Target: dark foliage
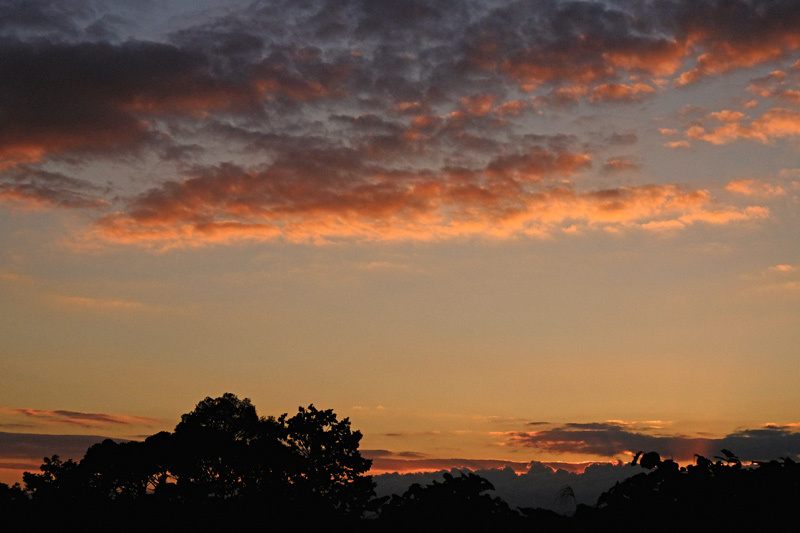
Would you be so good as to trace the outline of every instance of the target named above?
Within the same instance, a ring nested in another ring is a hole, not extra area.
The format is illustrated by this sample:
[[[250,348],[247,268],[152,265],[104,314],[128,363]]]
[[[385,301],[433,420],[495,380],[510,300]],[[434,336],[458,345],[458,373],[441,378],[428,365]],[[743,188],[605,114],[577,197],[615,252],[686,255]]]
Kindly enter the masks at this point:
[[[722,450],[724,457],[715,457],[716,463],[697,454],[696,464],[684,468],[669,460],[662,460],[656,452],[642,455],[641,466],[653,472],[638,474],[616,485],[601,495],[595,508],[580,508],[574,519],[584,526],[606,530],[674,531],[678,530],[781,531],[797,531],[792,517],[800,502],[800,465],[788,458],[745,467],[735,455],[727,450]]]
[[[433,481],[431,485],[422,486],[415,483],[401,496],[395,495],[382,507],[380,519],[385,529],[390,531],[461,530],[503,530],[507,531],[520,525],[521,517],[516,511],[512,511],[503,500],[484,493],[495,489],[487,479],[472,473],[462,474],[457,478],[445,472],[443,482]]]
[[[632,463],[645,469],[603,493],[595,506],[578,505],[574,516],[568,518],[543,509],[512,509],[501,499],[489,493],[495,489],[488,480],[472,473],[444,475],[444,479],[425,486],[414,484],[404,494],[375,499],[373,479],[367,475],[371,462],[359,455],[360,432],[351,430],[349,419],[339,420],[332,410],[300,407],[295,416],[259,417],[250,401],[228,393],[218,398],[206,398],[191,412],[183,415],[174,431],[155,434],[140,442],[104,441],[89,448],[80,463],[53,456],[44,459],[39,473],[24,473],[24,487],[0,484],[0,520],[12,529],[101,531],[182,530],[202,531],[279,529],[290,524],[293,530],[414,531],[613,531],[746,530],[795,531],[794,511],[800,503],[800,464],[789,458],[746,466],[728,449],[712,460],[696,455],[696,464],[684,468],[654,452],[637,454]],[[567,486],[561,497],[574,497]]]
[[[41,527],[77,526],[90,527],[158,528],[170,522],[181,529],[207,530],[243,526],[271,517],[311,527],[321,523],[345,523],[360,519],[374,497],[374,485],[367,473],[372,464],[357,451],[362,433],[351,430],[349,419],[339,420],[332,410],[317,410],[313,405],[300,409],[296,416],[259,417],[251,401],[228,393],[218,398],[205,398],[191,413],[184,414],[173,432],[156,433],[142,442],[118,442],[108,439],[89,448],[81,462],[63,461],[57,456],[45,458],[39,473],[24,473],[24,489],[2,486],[0,509],[27,515],[26,519]]]

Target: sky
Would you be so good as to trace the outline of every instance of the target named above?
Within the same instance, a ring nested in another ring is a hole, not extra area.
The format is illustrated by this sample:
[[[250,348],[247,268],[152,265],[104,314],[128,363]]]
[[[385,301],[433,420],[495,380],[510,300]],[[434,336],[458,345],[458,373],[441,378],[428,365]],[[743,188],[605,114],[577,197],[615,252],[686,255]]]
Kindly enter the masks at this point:
[[[293,414],[299,405],[332,409],[364,434],[361,446],[377,473],[458,467],[526,469],[531,460],[555,464],[627,461],[640,449],[683,461],[727,447],[746,459],[800,458],[800,37],[800,3],[788,0],[514,1],[492,0],[274,0],[270,1],[2,0],[0,15],[0,481],[11,482],[53,453],[80,458],[87,445],[105,437],[136,439],[173,427],[200,400],[230,392],[252,400],[261,415]]]

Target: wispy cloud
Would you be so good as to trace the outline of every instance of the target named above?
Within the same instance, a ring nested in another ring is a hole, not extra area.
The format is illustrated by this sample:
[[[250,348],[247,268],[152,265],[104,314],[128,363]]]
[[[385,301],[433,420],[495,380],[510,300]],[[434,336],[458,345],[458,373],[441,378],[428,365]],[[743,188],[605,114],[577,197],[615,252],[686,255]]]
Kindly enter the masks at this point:
[[[48,425],[71,425],[83,427],[97,427],[108,426],[149,425],[157,424],[162,421],[155,418],[127,415],[100,413],[92,413],[63,410],[44,410],[25,408],[15,408],[1,407],[0,412],[12,415],[18,415],[33,419],[37,423]]]
[[[104,310],[142,310],[146,309],[146,305],[141,302],[117,299],[101,299],[77,296],[59,296],[55,298],[61,303],[70,306],[82,308]]]

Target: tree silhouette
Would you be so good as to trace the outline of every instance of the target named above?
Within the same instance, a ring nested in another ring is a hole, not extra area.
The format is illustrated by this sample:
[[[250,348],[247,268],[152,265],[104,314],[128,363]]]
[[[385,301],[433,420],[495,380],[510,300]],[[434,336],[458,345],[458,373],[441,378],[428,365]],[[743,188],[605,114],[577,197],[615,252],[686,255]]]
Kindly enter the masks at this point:
[[[266,511],[275,516],[285,516],[308,525],[316,521],[361,516],[374,496],[374,485],[368,471],[372,461],[362,458],[358,449],[362,433],[351,430],[349,419],[339,420],[332,410],[318,410],[312,404],[292,417],[259,417],[250,400],[227,393],[217,398],[204,398],[191,412],[184,414],[172,433],[163,432],[150,436],[142,442],[118,442],[108,439],[89,448],[81,462],[63,461],[57,456],[45,458],[39,473],[24,473],[25,492],[33,501],[62,506],[69,503],[74,518],[89,507],[112,514],[135,508],[141,516],[154,513],[184,518],[183,528],[190,522],[202,529],[224,517],[239,524]]]
[[[106,440],[89,448],[80,463],[54,456],[44,458],[39,473],[24,472],[24,489],[0,484],[0,515],[3,525],[38,530],[85,530],[90,516],[92,530],[118,528],[121,523],[129,530],[154,529],[206,530],[239,529],[261,521],[265,526],[288,522],[301,531],[359,526],[364,531],[502,530],[595,531],[664,531],[709,529],[794,531],[793,514],[800,499],[800,465],[790,458],[746,465],[733,452],[723,449],[715,461],[698,455],[694,465],[683,467],[655,452],[638,452],[630,466],[645,469],[603,493],[595,506],[579,505],[571,518],[540,509],[511,510],[503,500],[488,493],[495,488],[487,479],[472,473],[444,474],[444,479],[425,486],[414,484],[402,495],[375,499],[372,478],[367,474],[372,463],[359,455],[361,432],[352,430],[349,419],[340,420],[332,410],[319,410],[312,404],[292,416],[260,417],[249,399],[228,393],[218,398],[204,398],[191,412],[184,414],[173,432],[160,432],[138,443]],[[576,503],[570,487],[561,490],[561,499]],[[360,520],[367,510],[379,511],[376,520]]]
[[[619,530],[638,529],[652,531],[673,531],[677,529],[746,530],[794,531],[794,525],[786,526],[787,513],[800,502],[800,465],[787,458],[746,468],[731,451],[722,450],[724,457],[718,457],[716,463],[697,454],[696,464],[683,468],[669,460],[662,460],[655,451],[643,455],[640,465],[653,471],[635,475],[616,485],[599,497],[596,508],[583,513],[583,519],[591,521],[595,526]]]
[[[57,454],[50,457],[45,457],[40,468],[41,474],[26,472],[22,474],[26,492],[35,500],[48,501],[59,501],[76,499],[83,496],[85,492],[85,482],[77,463],[71,459],[63,462]]]
[[[287,419],[285,414],[277,420],[286,430],[286,442],[294,457],[289,479],[295,489],[304,493],[336,513],[345,514],[360,513],[374,496],[374,484],[370,476],[365,475],[371,467],[371,461],[362,457],[357,449],[362,436],[359,431],[352,431],[348,417],[339,422],[332,410],[318,410],[312,404],[307,408],[300,407],[296,415]]]
[[[181,421],[175,428],[170,447],[173,451],[169,471],[176,479],[178,493],[185,499],[225,498],[244,497],[257,492],[266,486],[264,475],[282,475],[270,468],[264,468],[265,463],[286,461],[283,447],[279,442],[282,436],[274,419],[259,418],[255,408],[247,397],[241,400],[230,392],[218,398],[204,398],[192,412],[182,415]],[[264,446],[264,441],[268,441],[274,446]]]
[[[381,510],[381,520],[387,528],[400,531],[411,530],[497,530],[508,529],[518,524],[521,517],[515,512],[501,499],[484,493],[495,489],[487,479],[472,473],[461,473],[457,478],[449,473],[443,473],[444,482],[434,481],[429,485],[424,486],[414,483],[402,496],[394,495]]]

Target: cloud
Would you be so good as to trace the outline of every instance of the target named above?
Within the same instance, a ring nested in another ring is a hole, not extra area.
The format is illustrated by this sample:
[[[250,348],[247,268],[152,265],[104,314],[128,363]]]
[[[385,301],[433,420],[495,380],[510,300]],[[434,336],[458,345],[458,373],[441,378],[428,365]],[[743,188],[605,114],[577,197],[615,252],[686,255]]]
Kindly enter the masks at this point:
[[[638,170],[639,166],[638,164],[625,158],[609,158],[603,165],[602,172],[607,173],[624,172],[622,171]]]
[[[657,3],[543,1],[500,3],[416,0],[402,4],[380,1],[311,2],[304,7],[287,0],[263,4],[243,3],[172,20],[160,34],[143,20],[138,29],[122,4],[6,2],[0,27],[0,91],[8,107],[0,118],[0,202],[23,208],[103,209],[85,239],[162,248],[284,239],[293,242],[436,240],[485,234],[488,238],[549,237],[571,228],[620,232],[625,229],[674,230],[698,223],[729,223],[769,216],[760,206],[723,206],[704,191],[642,184],[607,190],[587,176],[643,168],[636,157],[609,155],[609,147],[636,145],[636,132],[594,136],[595,143],[582,143],[578,135],[541,134],[543,123],[587,101],[594,112],[603,106],[635,102],[699,79],[782,57],[796,48],[798,9],[736,2],[734,9],[709,1],[665,0]],[[704,115],[687,126],[686,139],[669,138],[678,132],[663,127],[667,148],[688,148],[690,138],[722,145],[742,138],[765,142],[797,135],[799,114],[788,108],[772,108],[753,120],[732,109]],[[124,176],[110,176],[102,187],[70,176],[85,175],[96,181],[110,159],[128,165]],[[795,76],[789,67],[751,85],[770,91]]]
[[[462,469],[466,468],[474,470],[478,469],[501,468],[510,468],[515,471],[522,472],[527,471],[529,464],[525,462],[485,459],[443,458],[431,458],[415,452],[394,452],[387,450],[362,450],[362,456],[372,460],[371,474],[392,473],[431,472],[454,468]]]
[[[151,425],[161,421],[157,419],[139,416],[81,412],[65,410],[43,410],[24,408],[10,408],[2,407],[0,411],[10,415],[18,415],[33,419],[37,423],[49,425],[71,425],[83,427],[122,426],[137,424]]]
[[[695,453],[711,458],[723,448],[731,450],[744,461],[769,460],[783,457],[800,458],[800,434],[791,428],[770,426],[754,430],[744,430],[719,438],[660,435],[655,435],[627,429],[625,425],[617,423],[600,423],[574,424],[538,431],[506,433],[505,445],[528,447],[554,453],[592,455],[608,458],[616,458],[642,451],[654,451],[680,462],[692,462]]]
[[[687,141],[672,141],[670,142],[664,143],[664,146],[668,148],[676,149],[680,148],[681,149],[686,149],[690,148],[690,143]]]
[[[92,435],[64,435],[0,432],[0,468],[19,470],[37,471],[44,457],[58,455],[64,460],[68,459],[79,460],[83,457],[89,447],[106,439],[107,437]]]
[[[31,285],[36,283],[35,278],[29,275],[24,274],[20,274],[15,272],[0,270],[0,281],[11,283]]]
[[[728,144],[741,139],[754,140],[766,143],[776,139],[795,136],[800,134],[800,112],[782,108],[772,108],[748,124],[743,124],[739,122],[744,116],[740,113],[734,113],[727,111],[709,115],[714,119],[724,115],[725,125],[714,127],[710,130],[698,124],[687,129],[686,135],[691,138],[702,140],[718,145]]]
[[[676,16],[683,38],[695,53],[695,68],[681,74],[675,82],[679,86],[695,82],[707,76],[721,74],[736,68],[752,66],[786,56],[790,52],[800,48],[800,7],[792,3],[778,2],[769,2],[757,5],[744,2],[733,2],[723,7],[713,1],[675,2],[679,7]]]
[[[746,196],[752,196],[767,197],[780,196],[786,193],[783,187],[773,185],[762,180],[754,179],[742,179],[732,181],[725,187],[727,191]]]
[[[593,89],[589,96],[589,100],[594,102],[601,101],[620,101],[631,102],[640,100],[654,93],[655,89],[647,84],[639,83],[632,85],[613,83],[607,83],[598,86]]]
[[[568,464],[562,463],[545,463],[534,461],[530,463],[524,463],[524,468],[515,468],[511,466],[486,466],[482,468],[467,468],[455,466],[444,466],[439,471],[414,473],[406,471],[379,474],[372,477],[376,483],[376,493],[379,497],[394,494],[402,494],[414,483],[425,485],[430,484],[435,480],[441,482],[443,474],[447,472],[457,476],[459,472],[473,472],[489,480],[495,486],[492,496],[499,496],[513,508],[521,507],[547,509],[562,513],[566,513],[574,510],[565,507],[559,497],[560,492],[566,485],[573,489],[577,504],[594,505],[601,494],[611,488],[615,483],[642,472],[641,468],[623,464],[595,463]]]
[[[167,182],[134,199],[125,210],[99,219],[95,233],[103,240],[164,248],[246,240],[285,239],[291,241],[330,242],[345,239],[361,241],[433,240],[474,235],[508,238],[526,235],[546,236],[559,229],[577,224],[589,229],[628,228],[657,229],[668,223],[675,228],[700,223],[722,224],[766,218],[770,211],[757,206],[739,207],[719,205],[707,191],[686,189],[669,185],[646,185],[582,191],[563,183],[563,179],[584,172],[592,164],[590,155],[532,145],[529,151],[498,156],[479,169],[448,167],[433,170],[403,171],[372,164],[359,150],[325,148],[298,150],[266,167],[250,169],[231,164],[194,169],[193,175],[180,182]],[[608,161],[606,171],[636,168],[630,161],[615,159]]]
[[[73,178],[57,172],[50,172],[25,166],[21,166],[12,169],[8,169],[0,175],[0,202],[25,209],[39,209],[55,207],[79,209],[84,208],[103,208],[108,204],[102,197],[103,189],[85,180]]]
[[[675,85],[682,86],[741,67],[748,67],[784,57],[800,47],[800,8],[780,2],[757,6],[742,1],[726,6],[710,1],[673,0],[651,4],[635,4],[588,2],[576,3],[538,2],[534,13],[527,4],[517,3],[497,8],[477,24],[471,47],[466,52],[469,64],[481,69],[503,71],[530,91],[543,84],[584,84],[622,78],[625,74],[646,75],[656,78],[675,76]],[[683,65],[692,62],[694,66],[681,73]],[[627,97],[633,93],[623,90]]]
[[[141,310],[147,308],[144,304],[138,301],[134,301],[115,299],[98,299],[86,297],[74,296],[63,296],[57,298],[59,302],[72,306],[93,309],[110,310],[114,309],[129,310]]]

